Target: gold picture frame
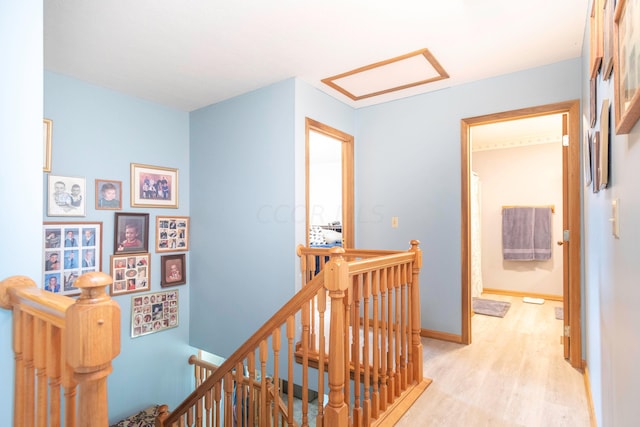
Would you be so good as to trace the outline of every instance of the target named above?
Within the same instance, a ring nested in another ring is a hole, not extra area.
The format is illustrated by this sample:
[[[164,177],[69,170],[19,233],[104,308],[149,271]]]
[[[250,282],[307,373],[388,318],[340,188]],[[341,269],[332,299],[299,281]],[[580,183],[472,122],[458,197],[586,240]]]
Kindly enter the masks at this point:
[[[155,252],[177,252],[189,250],[189,239],[190,217],[186,216],[156,216],[156,243]]]
[[[634,126],[640,117],[640,72],[639,68],[640,54],[640,32],[634,20],[640,12],[640,0],[621,0],[617,5],[614,18],[614,62],[615,128],[617,134],[628,134]]]
[[[598,74],[600,70],[603,58],[604,43],[603,26],[603,0],[593,0],[590,16],[590,42],[589,46],[590,50],[590,78],[595,78]]]
[[[46,119],[46,117],[43,121],[43,172],[51,172],[51,167],[52,159],[51,161],[52,139],[52,129],[53,123],[51,119]]]
[[[163,167],[131,163],[131,207],[149,207],[178,208],[178,169],[174,168]]]
[[[110,292],[112,296],[138,292],[150,291],[151,283],[150,277],[151,273],[151,268],[150,264],[151,254],[147,253],[135,253],[137,254],[111,255],[111,274],[113,281],[110,287]]]

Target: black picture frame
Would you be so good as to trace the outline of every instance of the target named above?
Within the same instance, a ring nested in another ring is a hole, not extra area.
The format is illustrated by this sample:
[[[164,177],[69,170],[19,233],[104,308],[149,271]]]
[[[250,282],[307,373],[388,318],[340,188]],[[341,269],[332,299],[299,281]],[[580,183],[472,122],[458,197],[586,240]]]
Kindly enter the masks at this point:
[[[144,253],[148,252],[149,221],[149,213],[133,213],[115,212],[114,233],[114,255],[129,253]]]

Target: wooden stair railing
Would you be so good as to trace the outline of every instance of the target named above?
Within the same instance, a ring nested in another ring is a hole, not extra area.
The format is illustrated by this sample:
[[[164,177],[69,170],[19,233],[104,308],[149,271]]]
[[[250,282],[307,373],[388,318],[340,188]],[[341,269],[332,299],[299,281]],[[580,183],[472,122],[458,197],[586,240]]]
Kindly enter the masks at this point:
[[[76,299],[55,294],[38,288],[34,281],[24,276],[12,276],[0,282],[0,307],[13,311],[13,348],[15,356],[14,426],[28,426],[103,427],[108,425],[107,377],[112,370],[111,362],[120,352],[120,307],[105,293],[105,286],[111,284],[111,276],[100,272],[91,272],[80,276],[74,284],[80,291],[80,296]]]
[[[298,247],[304,276],[302,289],[215,370],[203,366],[195,367],[196,389],[173,411],[160,414],[156,420],[156,426],[226,426],[310,426],[308,392],[315,387],[318,394],[316,427],[378,426],[389,420],[389,416],[412,393],[414,400],[430,381],[422,378],[422,349],[420,337],[419,274],[421,263],[421,252],[416,241],[412,241],[410,250],[401,252],[385,251],[360,251],[335,248],[318,252],[310,248]],[[300,385],[302,393],[300,418],[294,417],[293,407],[294,383]],[[325,387],[328,395],[328,403],[324,405]],[[282,380],[286,380],[287,388],[282,390]],[[311,263],[322,264],[320,269]]]

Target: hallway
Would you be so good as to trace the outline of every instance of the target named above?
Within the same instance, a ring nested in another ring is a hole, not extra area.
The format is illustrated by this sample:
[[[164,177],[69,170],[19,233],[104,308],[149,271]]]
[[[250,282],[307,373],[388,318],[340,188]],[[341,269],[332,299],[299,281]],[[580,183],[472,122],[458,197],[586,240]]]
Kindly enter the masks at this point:
[[[562,307],[562,302],[548,301],[541,305],[523,303],[520,297],[483,294],[482,298],[511,302],[511,307],[504,318],[476,315],[472,319],[473,343],[468,346],[426,338],[422,339],[424,350],[424,376],[433,379],[432,383],[398,423],[397,427],[435,426],[552,427],[559,426],[590,427],[589,411],[583,376],[563,359],[563,347],[560,343],[562,321],[555,318],[555,307]]]

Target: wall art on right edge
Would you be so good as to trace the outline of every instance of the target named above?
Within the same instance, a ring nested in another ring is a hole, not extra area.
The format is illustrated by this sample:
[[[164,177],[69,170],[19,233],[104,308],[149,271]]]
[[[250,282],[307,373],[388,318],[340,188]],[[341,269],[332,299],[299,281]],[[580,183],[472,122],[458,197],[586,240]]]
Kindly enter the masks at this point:
[[[640,32],[638,28],[637,17],[640,12],[640,0],[621,0],[617,5],[614,18],[614,62],[615,128],[617,134],[628,134],[634,126],[640,117]]]
[[[133,338],[177,327],[179,323],[178,320],[178,290],[173,290],[169,291],[153,293],[132,297],[131,308],[132,306],[131,333],[131,337]]]

